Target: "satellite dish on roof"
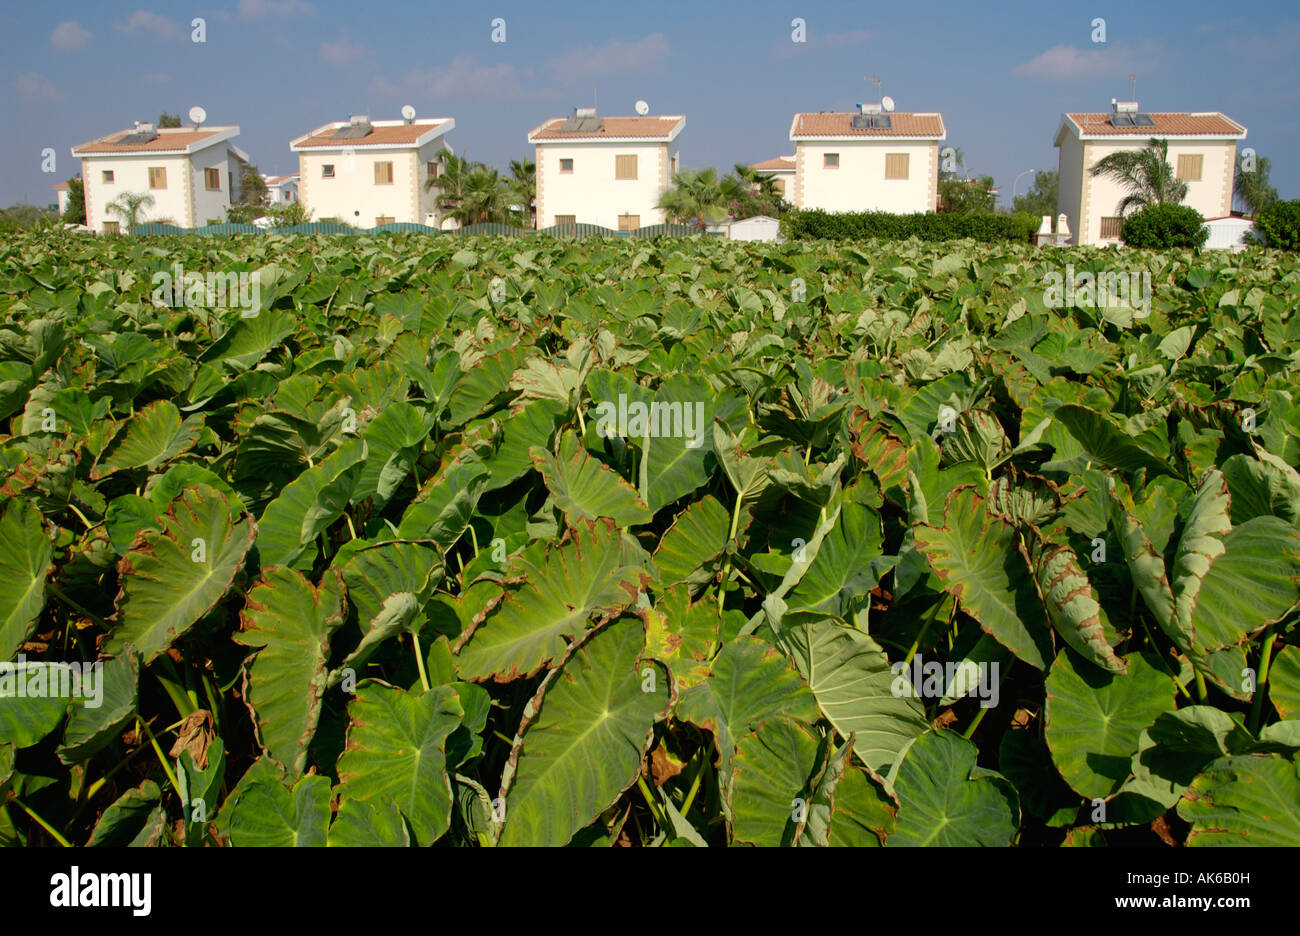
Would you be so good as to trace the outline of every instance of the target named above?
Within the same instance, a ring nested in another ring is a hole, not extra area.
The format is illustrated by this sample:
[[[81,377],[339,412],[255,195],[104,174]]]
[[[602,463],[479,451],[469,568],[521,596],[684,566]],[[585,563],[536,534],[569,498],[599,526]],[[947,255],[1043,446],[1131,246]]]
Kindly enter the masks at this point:
[[[648,114],[649,110],[649,104],[644,100],[638,100],[635,105],[636,113],[640,116],[644,116]]]
[[[188,115],[192,122],[197,126],[202,125],[206,120],[207,115],[204,108],[196,105],[189,110]]]
[[[414,107],[408,104],[402,107],[401,112],[402,117],[408,122],[414,119],[416,112]]]
[[[895,108],[895,103],[891,96],[884,96],[881,101],[882,109],[886,112],[893,112]]]

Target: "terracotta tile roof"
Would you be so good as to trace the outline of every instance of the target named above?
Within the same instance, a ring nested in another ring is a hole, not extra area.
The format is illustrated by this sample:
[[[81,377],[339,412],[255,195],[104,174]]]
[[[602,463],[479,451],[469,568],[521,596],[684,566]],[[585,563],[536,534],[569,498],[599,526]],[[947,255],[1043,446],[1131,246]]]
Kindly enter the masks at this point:
[[[281,184],[287,181],[298,179],[299,175],[296,173],[291,175],[285,175],[269,176],[264,179],[265,183],[269,186],[273,186]]]
[[[796,167],[794,159],[781,157],[777,157],[753,164],[749,168],[760,171],[794,171]]]
[[[292,143],[292,148],[341,148],[383,146],[407,146],[415,144],[417,140],[448,121],[435,119],[422,121],[418,120],[412,123],[396,122],[389,124],[373,123],[371,133],[355,139],[335,139],[332,134],[347,123],[336,122],[317,129]]]
[[[1245,128],[1221,113],[1149,113],[1155,126],[1115,127],[1110,122],[1111,113],[1067,113],[1066,117],[1089,136],[1136,136],[1140,137],[1165,136],[1223,136],[1236,137],[1245,135]]]
[[[204,129],[184,128],[159,128],[155,139],[143,144],[125,145],[118,143],[121,139],[136,132],[134,129],[119,131],[78,146],[73,148],[75,155],[81,155],[180,151],[217,136],[229,128],[221,127],[212,127]]]
[[[940,138],[945,135],[944,123],[939,113],[891,113],[891,127],[887,129],[881,128],[867,128],[857,129],[852,126],[853,113],[797,113],[792,124],[791,139],[831,136],[874,137],[927,137]]]
[[[555,118],[545,122],[529,134],[529,141],[567,140],[612,138],[667,139],[684,123],[684,116],[634,117],[604,117],[599,131],[561,132],[559,128],[567,118]]]
[[[70,188],[69,182],[62,182],[54,185],[53,187],[56,191],[59,190],[66,190]]]

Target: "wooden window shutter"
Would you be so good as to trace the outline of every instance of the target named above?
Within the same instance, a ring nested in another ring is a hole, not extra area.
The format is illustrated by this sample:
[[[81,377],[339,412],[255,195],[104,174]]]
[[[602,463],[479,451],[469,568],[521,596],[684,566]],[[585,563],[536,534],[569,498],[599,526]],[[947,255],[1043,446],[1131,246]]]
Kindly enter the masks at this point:
[[[1202,180],[1203,164],[1203,156],[1199,154],[1183,154],[1178,156],[1176,176],[1179,180],[1198,181]]]
[[[891,153],[886,155],[885,172],[885,179],[894,179],[905,180],[909,178],[910,160],[910,153]]]
[[[637,179],[637,156],[633,154],[631,155],[616,155],[615,178],[621,180],[633,180]]]
[[[630,231],[638,229],[640,225],[639,215],[627,214],[619,215],[619,231]]]
[[[384,162],[378,162],[374,164],[374,170],[375,184],[393,184],[393,164],[390,160]]]
[[[167,189],[166,172],[165,167],[151,167],[148,169],[149,179],[149,185],[151,189]]]
[[[1121,217],[1103,217],[1101,221],[1100,237],[1105,238],[1120,238],[1124,219]]]

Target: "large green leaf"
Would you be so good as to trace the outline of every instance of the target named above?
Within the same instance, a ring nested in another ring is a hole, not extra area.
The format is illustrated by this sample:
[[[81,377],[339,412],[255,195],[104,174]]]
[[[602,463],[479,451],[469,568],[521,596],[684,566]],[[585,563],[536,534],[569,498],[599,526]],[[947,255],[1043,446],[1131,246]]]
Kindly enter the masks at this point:
[[[562,435],[558,456],[540,447],[531,452],[534,463],[570,525],[607,517],[621,528],[648,522],[652,516],[631,485],[598,460],[588,455],[573,432],[567,431]]]
[[[717,574],[717,560],[725,550],[728,536],[730,517],[725,507],[712,495],[707,496],[691,504],[675,518],[668,530],[664,533],[654,554],[654,564],[659,574],[660,584],[666,587],[683,581],[696,588],[706,583]]]
[[[458,726],[464,713],[456,689],[441,685],[415,697],[395,687],[375,683],[363,686],[348,707],[349,719],[346,748],[337,763],[341,796],[361,800],[375,800],[379,808],[387,801],[394,801],[409,824],[418,845],[429,846],[448,830],[452,807],[452,791],[446,769],[445,748],[447,739]]]
[[[426,489],[425,496],[412,502],[403,514],[398,527],[398,536],[407,539],[431,540],[444,550],[449,550],[465,531],[474,516],[488,480],[488,469],[481,463],[456,464],[439,474]]]
[[[965,612],[979,621],[982,629],[1023,660],[1043,670],[1051,656],[1051,643],[1043,609],[1024,559],[1019,550],[1014,526],[984,510],[984,500],[970,487],[960,487],[949,494],[942,528],[920,523],[914,527],[916,545]]]
[[[258,525],[258,551],[263,565],[286,565],[303,570],[309,570],[316,556],[315,538],[344,513],[366,461],[367,451],[365,439],[354,439],[346,442],[316,466],[305,471],[283,489],[278,497],[267,506]]]
[[[790,654],[823,713],[842,737],[855,736],[853,753],[873,770],[886,770],[907,743],[928,729],[924,706],[912,693],[897,694],[893,691],[895,676],[882,648],[866,633],[831,618],[805,618],[782,629],[781,641]]]
[[[159,400],[141,409],[127,422],[125,430],[110,443],[91,472],[91,480],[97,480],[119,470],[134,468],[146,468],[151,470],[166,461],[190,449],[196,444],[204,422],[203,416],[196,414],[183,420],[175,404],[167,400]]]
[[[1068,403],[1056,409],[1052,417],[1065,426],[1086,451],[1092,461],[1127,472],[1145,469],[1149,475],[1172,474],[1167,461],[1150,452],[1135,438],[1127,434],[1108,420],[1106,416],[1080,405]]]
[[[126,653],[120,657],[97,665],[101,667],[94,676],[96,698],[90,698],[86,681],[82,679],[82,693],[87,697],[74,703],[58,756],[63,763],[70,764],[86,759],[108,744],[136,714],[139,679],[139,660],[133,653]]]
[[[366,427],[363,436],[368,450],[350,499],[357,503],[371,497],[377,510],[383,506],[411,472],[432,426],[432,419],[419,409],[404,401],[397,401],[385,407]]]
[[[1300,765],[1300,755],[1289,758],[1278,756],[1241,755],[1219,758],[1194,779],[1178,808],[1179,815],[1193,826],[1185,841],[1188,846],[1239,845],[1300,846]]]
[[[53,544],[46,534],[40,511],[28,501],[13,498],[0,505],[0,660],[10,660],[30,635],[32,626],[45,604],[45,582],[53,554]]]
[[[725,787],[731,794],[733,842],[765,846],[790,845],[800,836],[805,825],[813,791],[811,783],[817,762],[819,738],[809,727],[791,718],[780,716],[758,725],[757,730],[738,739],[730,783]]]
[[[460,649],[456,666],[461,679],[477,681],[490,677],[502,682],[531,674],[564,654],[569,644],[592,626],[634,603],[644,573],[624,563],[619,532],[608,520],[574,529],[571,539],[549,551],[539,566],[523,560],[526,579],[522,587],[506,596],[499,609],[478,626]]]
[[[1060,774],[1074,790],[1088,798],[1107,798],[1118,791],[1130,774],[1131,760],[1138,749],[1141,732],[1162,714],[1175,710],[1173,679],[1137,653],[1126,655],[1127,672],[1120,674],[1106,672],[1064,650],[1053,664],[1046,680],[1046,740]]]
[[[409,847],[410,837],[401,812],[394,799],[346,799],[340,804],[337,815],[328,832],[328,846],[333,847]]]
[[[668,666],[679,691],[683,691],[707,677],[711,660],[718,650],[721,618],[716,601],[707,593],[695,602],[691,602],[689,592],[683,584],[670,589],[655,602],[654,606],[641,611],[646,627],[646,653]]]
[[[846,762],[844,774],[834,788],[830,822],[829,845],[837,847],[878,847],[883,845],[895,829],[898,806],[897,801],[886,792],[881,784],[865,770]]]
[[[166,815],[161,808],[161,788],[152,780],[144,780],[138,787],[129,789],[104,810],[86,842],[87,847],[116,847],[137,845],[156,844],[166,822]]]
[[[231,843],[237,847],[311,847],[324,845],[330,817],[330,780],[325,777],[312,775],[299,778],[290,790],[274,771],[265,771],[243,789],[233,807],[229,830]]]
[[[501,782],[506,802],[505,820],[498,845],[563,845],[607,808],[634,782],[650,742],[653,723],[667,711],[671,688],[665,668],[641,657],[645,636],[637,621],[624,617],[591,636],[551,675],[528,706]]]
[[[297,776],[306,766],[307,751],[318,722],[327,681],[330,638],[347,617],[340,574],[328,569],[318,589],[299,573],[284,567],[271,567],[249,592],[241,617],[241,630],[233,635],[236,643],[260,649],[246,665],[248,682],[244,695],[265,754]]]
[[[1020,821],[1019,801],[1013,786],[997,773],[976,767],[977,749],[972,743],[950,731],[942,730],[923,734],[908,747],[896,774],[893,787],[899,801],[897,826],[889,840],[890,846],[1005,846],[1010,844],[1018,829]]]
[[[1091,662],[1111,672],[1123,672],[1125,666],[1107,641],[1105,630],[1106,617],[1089,580],[1080,567],[1074,551],[1065,543],[1046,538],[1035,537],[1030,552],[1031,564],[1051,622],[1068,645]]]
[[[23,665],[0,663],[0,743],[11,743],[16,750],[34,745],[48,735],[61,723],[69,705],[69,698],[47,695],[45,687],[50,677],[50,665],[28,661]],[[39,695],[31,692],[32,680],[40,680]],[[25,685],[19,694],[20,679]]]
[[[811,724],[820,717],[816,701],[787,656],[778,648],[756,637],[738,637],[725,644],[709,668],[708,677],[682,694],[676,709],[676,717],[712,732],[717,746],[721,777],[728,778],[731,773],[731,762],[739,738],[754,731],[760,723],[784,715]]]
[[[203,484],[187,487],[160,518],[162,531],[145,530],[117,566],[121,585],[114,627],[103,649],[105,654],[114,657],[131,645],[149,664],[217,604],[232,583],[256,534],[248,517],[233,523],[229,503],[223,493]]]
[[[1300,718],[1300,647],[1286,646],[1272,660],[1268,676],[1268,686],[1269,698],[1281,717],[1285,719],[1293,719]]]
[[[853,503],[844,503],[834,528],[822,539],[810,566],[785,599],[789,608],[819,611],[849,620],[869,603],[869,594],[888,567],[881,559],[883,539],[878,515],[869,508]]]

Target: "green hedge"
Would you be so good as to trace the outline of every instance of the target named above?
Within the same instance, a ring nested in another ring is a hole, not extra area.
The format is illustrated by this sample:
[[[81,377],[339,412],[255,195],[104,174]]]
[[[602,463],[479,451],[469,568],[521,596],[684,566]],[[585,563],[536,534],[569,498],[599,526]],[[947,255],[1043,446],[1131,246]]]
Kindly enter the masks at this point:
[[[1191,206],[1168,204],[1153,204],[1130,216],[1124,221],[1121,231],[1121,239],[1127,246],[1158,249],[1177,248],[1197,248],[1203,246],[1209,235],[1209,230],[1204,225],[1204,216]]]
[[[892,240],[903,240],[914,237],[929,242],[969,238],[982,242],[1028,242],[1040,223],[1038,216],[1022,213],[1014,215],[929,213],[897,214],[882,212],[832,213],[821,210],[792,210],[781,218],[781,233],[788,239],[830,239],[835,240],[877,238]]]
[[[1269,246],[1294,251],[1300,250],[1300,199],[1289,201],[1274,201],[1256,211],[1253,219],[1256,226],[1267,238]]]

